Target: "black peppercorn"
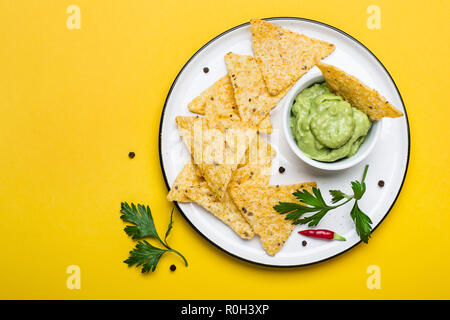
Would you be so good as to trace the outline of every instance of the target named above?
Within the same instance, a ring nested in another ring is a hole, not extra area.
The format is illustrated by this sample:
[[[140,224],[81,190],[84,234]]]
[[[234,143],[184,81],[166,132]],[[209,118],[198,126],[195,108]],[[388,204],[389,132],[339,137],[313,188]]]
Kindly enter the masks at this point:
[[[133,152],[129,152],[128,157],[129,155],[129,158],[133,159],[135,157],[135,153]]]
[[[172,271],[172,272],[176,270],[176,266],[172,264],[170,267],[170,271]]]

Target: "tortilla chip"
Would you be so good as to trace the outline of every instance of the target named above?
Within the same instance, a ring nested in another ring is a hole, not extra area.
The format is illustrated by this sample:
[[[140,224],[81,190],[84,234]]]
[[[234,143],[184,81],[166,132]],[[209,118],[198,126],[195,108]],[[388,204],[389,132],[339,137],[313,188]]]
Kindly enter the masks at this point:
[[[272,160],[276,155],[276,151],[272,147],[260,134],[252,142],[246,153],[246,157],[245,160],[247,165],[270,165]]]
[[[228,76],[228,74],[220,79],[194,99],[188,106],[190,111],[203,115],[211,122],[217,123],[217,127],[223,131],[226,128],[237,127],[240,120],[241,120],[237,111],[237,107],[231,82]],[[270,134],[272,131],[272,125],[270,121],[270,116],[263,119],[258,127],[258,131]]]
[[[317,186],[315,182],[300,184],[277,186],[266,185],[266,186],[254,184],[242,186],[236,185],[229,189],[230,194],[233,200],[245,218],[261,241],[264,248],[269,255],[273,256],[281,249],[295,227],[292,223],[292,221],[286,220],[284,216],[275,211],[273,207],[281,201],[288,202],[298,202],[298,200],[291,194],[297,190],[304,189],[311,191],[313,186]]]
[[[221,105],[213,101],[207,101],[205,109],[205,118],[210,126],[219,129],[223,132],[228,129],[238,129],[243,128],[246,126],[241,120],[237,112],[235,103],[231,109],[229,105]],[[271,134],[273,129],[270,119],[269,115],[264,118],[258,126],[257,129],[259,132],[263,132],[267,134]]]
[[[227,225],[243,239],[250,239],[254,236],[254,232],[248,222],[243,217],[235,205],[227,191],[222,200],[217,200],[205,183],[193,187],[187,190],[187,196],[213,214]]]
[[[176,119],[182,139],[190,151],[195,164],[198,168],[209,187],[218,199],[223,198],[232,175],[232,171],[237,167],[237,164],[226,164],[224,158],[224,150],[225,148],[223,136],[220,132],[216,134],[214,130],[206,126],[206,122],[203,118],[189,117],[177,117]]]
[[[204,118],[178,116],[176,120],[182,139],[190,151],[193,158],[193,162],[198,168],[211,190],[218,199],[224,199],[228,184],[231,179],[233,172],[242,161],[245,155],[246,150],[256,134],[256,130],[231,130],[226,133],[222,133],[219,129],[210,128]]]
[[[225,61],[233,88],[236,102],[240,118],[251,126],[257,126],[263,119],[269,115],[271,110],[282,98],[289,90],[290,86],[284,90],[280,90],[279,94],[275,96],[270,95],[268,91],[260,70],[254,58],[249,56],[235,54],[231,52],[225,55]]]
[[[188,189],[201,184],[206,184],[205,180],[199,175],[191,161],[185,165],[182,171],[180,172],[175,181],[167,196],[167,201],[189,202],[193,201],[187,196],[187,191]]]
[[[200,176],[192,162],[190,161],[183,169],[176,179],[167,197],[168,201],[189,202],[194,201],[209,211],[224,222],[226,224],[241,237],[244,239],[249,239],[253,237],[254,233],[250,226],[242,216],[227,192],[223,201],[218,201],[211,192],[207,185],[206,181]]]
[[[231,97],[230,94],[231,84],[229,80],[228,75],[221,78],[195,98],[188,104],[188,109],[192,112],[202,115],[205,115],[205,111],[206,101],[213,100],[221,99],[225,103],[231,99],[233,99],[232,92],[231,90]]]
[[[194,123],[195,119],[202,119],[198,117],[184,116],[177,116],[176,118],[176,122],[181,138],[191,154],[192,155],[193,155],[194,133],[193,131],[194,127]]]
[[[308,37],[259,19],[251,19],[252,46],[255,57],[263,75],[266,84],[271,95],[277,95],[283,90],[291,86],[295,82],[304,74],[315,65],[315,61],[325,58],[335,49],[334,45],[327,42]]]
[[[201,117],[177,116],[176,121],[181,137],[193,156],[195,164],[231,164],[236,165],[242,163],[248,146],[257,135],[257,131],[254,129],[239,123],[240,125],[223,132],[218,129],[205,118]]]
[[[271,134],[273,130],[272,124],[270,118],[270,114],[268,114],[258,125],[257,130],[260,132],[268,134]]]
[[[246,153],[245,164],[241,165],[233,174],[233,176],[229,184],[229,189],[237,184],[243,186],[249,184],[269,185],[269,179],[270,181],[272,160],[276,154],[275,150],[259,135],[258,138],[253,141]]]
[[[319,62],[318,61],[317,65],[321,71],[330,90],[341,96],[353,106],[367,114],[370,120],[378,120],[384,117],[389,117],[394,118],[404,115],[375,90],[368,87],[353,76],[348,74],[334,66]]]
[[[228,129],[239,128],[241,125],[241,120],[237,112],[233,97],[232,104],[222,104],[216,101],[207,101],[205,109],[205,118],[207,121],[209,126],[219,129],[223,132]]]

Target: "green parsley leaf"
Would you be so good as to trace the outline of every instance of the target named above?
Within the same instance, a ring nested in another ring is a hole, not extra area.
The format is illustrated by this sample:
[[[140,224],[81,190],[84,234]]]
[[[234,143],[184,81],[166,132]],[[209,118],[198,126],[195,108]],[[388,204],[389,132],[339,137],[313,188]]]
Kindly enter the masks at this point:
[[[341,200],[345,198],[346,198],[350,197],[346,195],[346,194],[339,190],[329,190],[330,195],[332,196],[332,200],[331,200],[333,204],[340,201]]]
[[[136,267],[143,266],[141,272],[144,273],[155,270],[158,263],[162,255],[167,251],[153,246],[145,240],[138,242],[134,249],[130,253],[130,257],[123,262],[127,263],[129,266],[136,265]]]
[[[317,211],[317,209],[315,208],[306,206],[296,203],[280,202],[279,204],[274,207],[276,211],[283,214],[287,214],[285,218],[287,220],[296,220],[300,218],[304,213]]]
[[[311,216],[303,218],[293,222],[295,224],[307,224],[308,222],[308,226],[312,227],[313,226],[317,226],[317,225],[320,221],[328,212],[331,208],[329,209],[323,209]]]
[[[159,239],[153,220],[149,206],[148,205],[146,209],[143,205],[138,204],[138,208],[132,203],[130,207],[127,202],[121,202],[121,219],[126,222],[129,222],[135,224],[135,226],[128,226],[124,229],[127,234],[134,239],[139,239],[145,237],[151,237]]]
[[[357,233],[363,242],[367,243],[372,229],[370,218],[361,211],[358,206],[357,200],[361,199],[366,190],[365,179],[368,169],[366,164],[361,182],[357,181],[351,182],[353,195],[348,195],[339,190],[328,190],[332,198],[332,204],[339,203],[333,206],[327,205],[322,196],[320,189],[316,188],[312,188],[312,193],[306,190],[298,190],[292,194],[303,204],[296,203],[280,202],[273,208],[281,214],[286,214],[285,220],[292,220],[292,224],[308,224],[308,226],[317,226],[323,217],[331,210],[344,205],[350,201],[356,200],[350,214],[354,222]],[[315,213],[311,215],[304,217],[305,213]],[[346,201],[339,202],[344,199]]]
[[[361,199],[365,192],[366,188],[364,181],[363,183],[357,181],[353,181],[352,183],[351,181],[352,189],[354,194],[354,198],[357,200]]]
[[[358,204],[356,200],[350,214],[355,224],[355,226],[357,233],[360,237],[361,239],[364,243],[368,243],[368,239],[370,238],[370,234],[372,229],[371,225],[372,223],[371,219],[365,214],[361,211],[358,205]]]
[[[287,220],[293,220],[293,224],[304,224],[308,223],[309,226],[316,226],[329,210],[331,210],[333,207],[328,206],[325,202],[319,189],[313,188],[313,193],[310,193],[306,190],[298,190],[292,194],[297,198],[297,199],[306,205],[295,203],[281,202],[273,208],[278,212],[282,214],[287,214],[285,218]],[[300,219],[304,213],[316,212],[313,215]]]
[[[319,208],[327,207],[327,206],[322,196],[320,190],[314,187],[311,189],[313,190],[313,194],[309,193],[306,189],[304,190],[299,190],[293,193],[294,196],[300,201],[308,205]]]
[[[130,256],[124,262],[130,266],[135,265],[138,267],[142,266],[142,272],[144,273],[155,270],[158,263],[163,254],[170,252],[177,254],[181,257],[187,266],[188,264],[185,258],[177,251],[171,248],[167,243],[167,239],[173,226],[173,210],[172,210],[168,227],[163,242],[157,232],[149,206],[145,207],[144,205],[138,204],[137,207],[131,202],[131,206],[124,202],[121,205],[121,219],[126,222],[132,223],[133,225],[126,226],[124,230],[132,239],[141,239],[146,237],[155,239],[165,248],[159,248],[152,245],[145,240],[138,242],[134,249],[130,252]]]
[[[366,190],[365,180],[367,173],[368,169],[368,165],[366,165],[364,171],[363,176],[361,182],[355,181],[351,182],[353,193],[354,191],[354,198],[357,200],[361,199],[364,194]]]

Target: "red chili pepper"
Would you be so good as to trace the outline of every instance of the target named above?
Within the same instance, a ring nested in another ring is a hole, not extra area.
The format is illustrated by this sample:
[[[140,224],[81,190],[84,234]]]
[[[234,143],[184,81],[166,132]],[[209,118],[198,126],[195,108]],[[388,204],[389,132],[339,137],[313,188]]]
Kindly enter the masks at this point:
[[[339,240],[343,241],[347,240],[343,237],[332,231],[324,229],[306,229],[308,230],[299,231],[298,233],[303,235],[306,236],[323,239],[330,240]]]

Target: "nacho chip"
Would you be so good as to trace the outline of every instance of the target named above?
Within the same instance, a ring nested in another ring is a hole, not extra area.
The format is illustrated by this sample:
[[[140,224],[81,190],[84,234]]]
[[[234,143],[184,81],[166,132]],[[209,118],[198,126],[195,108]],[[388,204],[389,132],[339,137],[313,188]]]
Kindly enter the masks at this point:
[[[216,130],[208,128],[203,118],[189,117],[177,117],[176,120],[182,139],[190,151],[195,164],[198,168],[209,187],[218,199],[223,198],[232,175],[232,171],[237,167],[237,164],[226,164],[224,158],[225,144],[223,134],[215,132]]]
[[[225,223],[236,233],[243,239],[250,239],[254,236],[254,232],[248,222],[243,217],[235,205],[227,191],[222,200],[217,200],[205,183],[191,187],[187,191],[187,195],[190,199],[203,207]]]
[[[194,162],[211,190],[218,199],[224,199],[227,187],[233,172],[242,161],[245,155],[246,150],[256,134],[256,130],[230,130],[223,134],[219,129],[210,128],[204,118],[178,116],[176,120],[182,139],[190,151]]]
[[[225,104],[230,100],[233,100],[232,91],[230,93],[231,85],[228,75],[221,78],[195,98],[188,104],[188,109],[193,112],[204,116],[205,112],[206,101],[221,99]]]
[[[255,184],[242,186],[236,185],[229,189],[231,197],[245,218],[261,241],[264,248],[269,255],[273,256],[281,249],[293,230],[294,226],[291,221],[285,220],[286,217],[276,212],[273,207],[281,201],[288,202],[298,202],[298,200],[291,194],[297,190],[306,189],[311,191],[313,186],[317,186],[315,182],[308,183],[278,186],[265,185],[259,185]]]
[[[243,186],[249,184],[268,185],[270,180],[272,160],[276,154],[275,150],[259,135],[258,138],[253,141],[246,153],[245,164],[241,165],[233,174],[233,176],[229,184],[229,189],[237,184]]]
[[[217,128],[221,129],[239,126],[240,117],[239,116],[231,82],[228,76],[228,74],[220,79],[194,99],[188,106],[190,111],[203,115],[212,123],[217,124]],[[270,121],[270,117],[269,115],[263,119],[258,127],[258,131],[270,134],[272,131],[272,125]]]
[[[391,117],[393,118],[402,116],[404,114],[398,110],[376,91],[368,87],[353,76],[348,74],[334,66],[319,62],[318,61],[317,65],[321,71],[330,90],[339,95],[349,102],[353,106],[367,114],[370,120],[378,120],[384,117]]]
[[[205,118],[210,126],[219,129],[223,132],[228,129],[235,129],[244,128],[245,124],[241,120],[237,112],[235,102],[230,109],[230,105],[221,105],[214,101],[207,101],[205,109]],[[269,115],[264,118],[258,126],[257,129],[259,131],[267,134],[271,134],[273,129],[270,119]],[[233,101],[234,103],[234,96]]]
[[[240,123],[240,125],[223,132],[213,126],[211,127],[209,121],[205,118],[201,117],[177,116],[176,121],[182,139],[192,154],[195,164],[231,164],[236,165],[242,163],[246,151],[249,145],[257,135],[256,130]]]
[[[201,184],[206,184],[205,180],[199,175],[191,161],[185,165],[182,171],[180,172],[175,181],[167,196],[167,201],[189,202],[193,201],[187,196],[187,191],[188,189]]]
[[[245,160],[247,165],[264,165],[271,164],[272,159],[276,156],[276,152],[268,142],[259,134],[252,142],[246,153],[246,157]]]
[[[240,118],[251,126],[257,126],[265,117],[269,116],[271,110],[282,98],[287,92],[290,86],[285,90],[280,90],[279,94],[275,96],[270,95],[268,91],[260,70],[254,58],[249,56],[235,54],[230,52],[225,57],[225,61],[233,88],[236,102]]]
[[[251,19],[252,46],[255,57],[263,75],[266,84],[271,95],[277,95],[283,90],[291,86],[295,82],[304,74],[315,65],[316,59],[320,60],[326,57],[335,49],[334,45],[323,41],[308,37],[259,19]]]
[[[209,126],[219,129],[223,132],[228,129],[237,128],[241,127],[241,120],[237,112],[233,97],[232,104],[222,104],[216,101],[207,101],[205,108],[205,118],[207,121]]]
[[[265,133],[267,134],[271,134],[273,130],[272,124],[270,118],[270,114],[269,114],[259,123],[257,128],[259,132]]]
[[[227,193],[222,201],[218,201],[214,196],[208,187],[206,182],[199,174],[192,162],[190,161],[183,169],[176,179],[167,197],[168,201],[189,202],[194,201],[216,216],[226,224],[241,237],[244,239],[249,239],[253,237],[254,233],[250,226],[242,216],[232,200],[228,193]]]
[[[195,119],[202,119],[198,117],[184,116],[177,116],[176,118],[176,122],[178,129],[180,135],[182,140],[188,149],[191,154],[192,156],[193,154],[194,134],[193,129],[194,131],[194,123]]]

